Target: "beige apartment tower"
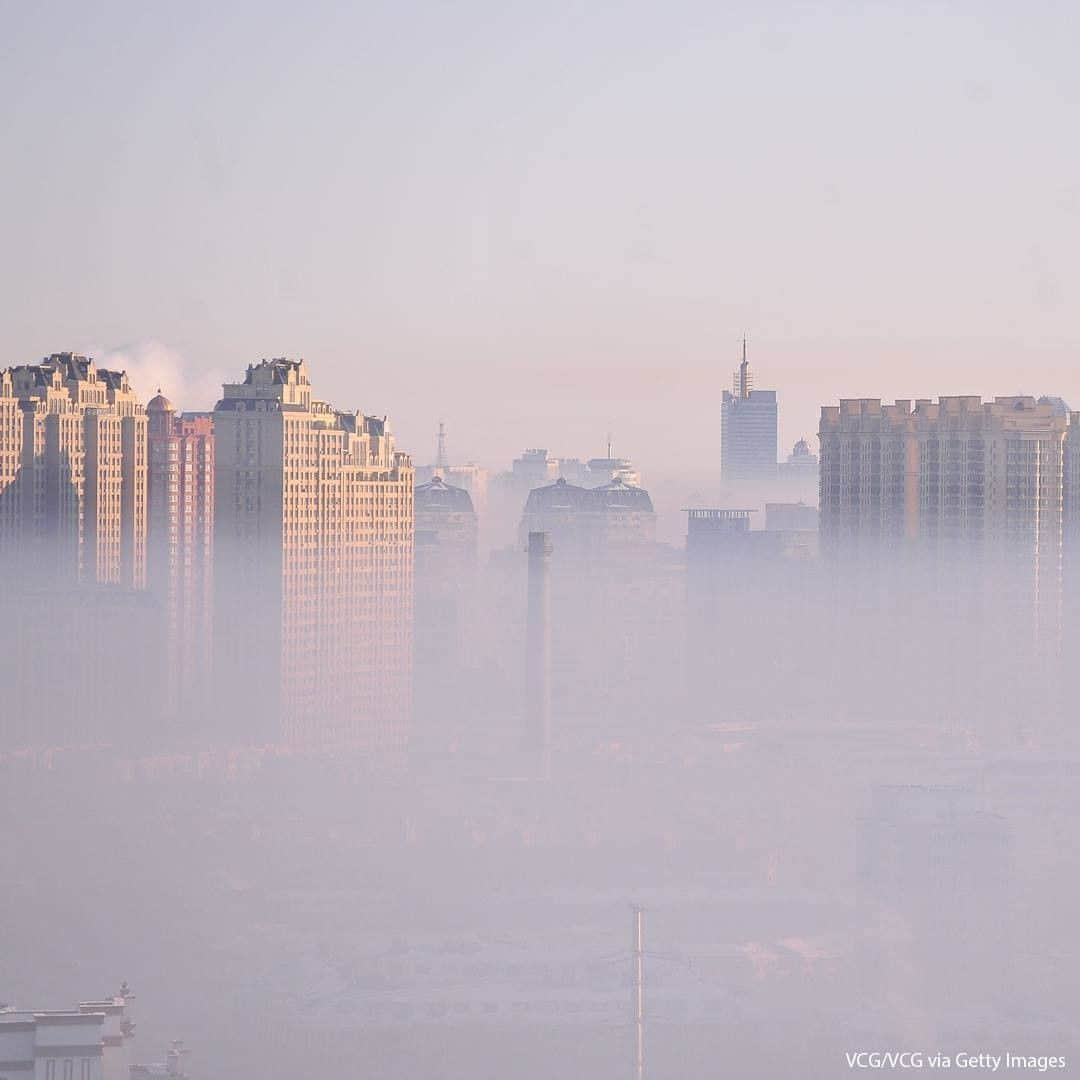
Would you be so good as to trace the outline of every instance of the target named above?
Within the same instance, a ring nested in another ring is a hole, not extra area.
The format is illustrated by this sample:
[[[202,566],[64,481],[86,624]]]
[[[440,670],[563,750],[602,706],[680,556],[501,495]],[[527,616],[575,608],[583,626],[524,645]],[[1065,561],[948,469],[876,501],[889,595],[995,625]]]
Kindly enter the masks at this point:
[[[397,451],[386,419],[339,411],[313,397],[304,360],[272,359],[249,366],[242,382],[225,385],[215,411],[215,657],[217,700],[222,724],[232,737],[311,750],[356,748],[398,751],[405,745],[410,707],[412,636],[413,470],[408,455]]]
[[[0,551],[20,568],[20,584],[42,581],[144,587],[146,571],[147,418],[124,373],[98,368],[92,359],[72,353],[58,353],[37,364],[13,367],[0,374]]]

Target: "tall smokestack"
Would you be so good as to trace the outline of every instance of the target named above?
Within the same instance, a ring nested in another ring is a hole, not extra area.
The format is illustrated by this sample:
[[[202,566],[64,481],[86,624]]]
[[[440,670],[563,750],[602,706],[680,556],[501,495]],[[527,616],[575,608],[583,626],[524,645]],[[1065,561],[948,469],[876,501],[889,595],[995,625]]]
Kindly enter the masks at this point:
[[[526,724],[525,741],[527,749],[546,755],[550,730],[551,668],[550,597],[550,558],[553,549],[549,533],[544,532],[530,532],[528,538],[528,596],[526,642]]]

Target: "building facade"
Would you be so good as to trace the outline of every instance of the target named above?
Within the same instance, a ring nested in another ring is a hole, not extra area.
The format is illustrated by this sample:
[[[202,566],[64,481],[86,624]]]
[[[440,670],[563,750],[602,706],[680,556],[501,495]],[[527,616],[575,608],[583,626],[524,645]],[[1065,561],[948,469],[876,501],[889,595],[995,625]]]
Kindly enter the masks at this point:
[[[212,649],[214,478],[214,432],[212,415],[182,416],[160,392],[148,403],[147,562],[147,586],[159,600],[164,629],[166,684],[165,708],[174,713],[203,711],[211,670]]]
[[[15,559],[24,576],[134,588],[146,586],[146,545],[147,418],[124,373],[98,368],[92,359],[72,353],[57,353],[37,364],[12,367],[0,377],[0,543],[7,557]]]
[[[877,561],[884,555],[903,555],[923,570],[943,570],[953,579],[971,572],[974,584],[1019,589],[1019,594],[1036,596],[1044,613],[1056,609],[1060,597],[1065,486],[1064,446],[1069,417],[1056,404],[1027,397],[1000,397],[985,403],[975,395],[882,404],[879,399],[848,400],[822,408],[820,502],[822,551],[834,558]]]
[[[656,516],[648,491],[618,479],[592,488],[574,485],[561,478],[553,483],[531,491],[526,502],[519,531],[521,547],[526,548],[530,533],[543,532],[550,535],[558,561],[572,560],[596,563],[614,563],[643,552],[651,554],[656,540]]]
[[[21,1011],[0,1007],[0,1075],[7,1080],[129,1080],[131,1025],[125,1017],[126,999],[121,996],[106,1000],[81,1003],[76,1009],[56,1011]]]
[[[340,411],[314,398],[304,360],[272,359],[248,366],[243,382],[225,385],[215,411],[215,679],[226,724],[244,738],[316,750],[344,748],[403,749],[407,735],[411,684],[414,500],[410,457],[397,450],[386,419]]]
[[[746,342],[744,338],[741,364],[734,374],[732,391],[723,391],[721,410],[721,478],[728,483],[764,482],[775,481],[777,473],[778,435],[778,410],[775,390],[753,390],[753,379],[746,353]]]

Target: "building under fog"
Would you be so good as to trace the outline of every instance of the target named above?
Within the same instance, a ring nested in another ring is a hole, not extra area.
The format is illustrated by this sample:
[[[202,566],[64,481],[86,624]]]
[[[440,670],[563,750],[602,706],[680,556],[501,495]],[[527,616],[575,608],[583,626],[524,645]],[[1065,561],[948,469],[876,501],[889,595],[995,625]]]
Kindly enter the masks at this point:
[[[469,494],[473,507],[477,514],[482,514],[486,508],[488,489],[488,470],[474,463],[451,464],[447,450],[445,425],[440,421],[438,432],[436,457],[434,464],[415,467],[415,481],[418,487],[436,478],[440,478],[452,486],[463,489]]]
[[[733,377],[733,390],[723,392],[721,411],[721,475],[725,482],[752,482],[775,481],[777,477],[778,415],[776,392],[771,390],[755,390],[744,338],[741,362]]]
[[[427,577],[438,575],[460,575],[475,567],[477,556],[477,517],[471,496],[467,490],[449,483],[441,477],[437,476],[415,488],[415,518],[416,570]]]
[[[99,368],[91,358],[71,353],[57,353],[35,364],[12,367],[0,374],[0,548],[18,567],[18,580],[58,580],[141,588],[145,583],[147,418],[124,373]]]
[[[814,509],[796,504],[770,504],[766,529],[752,529],[752,510],[704,507],[687,509],[684,679],[691,706],[686,713],[693,723],[708,725],[768,717],[776,699],[763,690],[762,671],[770,671],[781,680],[788,666],[805,654],[805,629],[820,617],[817,566],[817,534],[803,512]]]
[[[589,489],[560,479],[528,493],[519,530],[519,553],[530,547],[530,537],[542,534],[550,546],[550,602],[552,738],[556,744],[568,729],[605,725],[622,733],[671,707],[672,682],[655,674],[677,664],[683,586],[681,560],[668,546],[656,543],[656,516],[648,491],[618,479]]]
[[[795,444],[787,459],[778,465],[778,485],[785,498],[791,498],[816,504],[818,498],[819,476],[819,456],[813,453],[806,439],[800,438]]]
[[[222,726],[246,738],[310,749],[345,747],[401,749],[406,739],[411,690],[413,562],[413,470],[408,456],[396,449],[387,419],[339,410],[314,397],[304,360],[272,359],[249,365],[242,382],[226,385],[215,409],[215,663]]]
[[[147,417],[124,373],[99,368],[91,358],[59,352],[34,365],[17,366],[0,373],[0,554],[6,574],[0,596],[0,624],[9,630],[0,646],[0,684],[4,685],[4,723],[0,741],[5,746],[113,745],[129,749],[156,735],[156,694],[161,682],[158,616],[153,600],[142,591],[146,578],[146,526]]]
[[[1007,999],[1011,961],[1011,832],[1003,818],[981,810],[972,792],[952,787],[886,786],[873,789],[869,811],[857,821],[856,860],[859,907],[863,922],[862,972],[865,991],[892,1001],[900,996],[923,1005],[935,1020],[943,1009],[964,1000],[977,1010]]]
[[[854,399],[821,409],[820,533],[823,554],[850,567],[868,563],[881,566],[885,556],[950,587],[965,585],[975,595],[991,592],[1036,612],[1046,626],[1056,625],[1060,600],[1065,483],[1062,452],[1069,420],[1065,409],[1052,401],[1020,396],[983,401],[975,395],[882,404],[881,399]]]
[[[170,400],[159,392],[148,404],[147,555],[147,586],[159,602],[164,623],[166,682],[166,707],[174,712],[184,707],[200,715],[208,704],[204,697],[211,676],[213,591],[212,586],[214,500],[214,433],[212,416],[180,416]]]
[[[574,485],[561,478],[552,483],[531,491],[525,504],[519,532],[522,546],[526,545],[529,533],[540,532],[550,534],[558,560],[570,559],[601,563],[647,553],[656,542],[656,516],[650,496],[646,490],[619,479],[591,488]]]
[[[126,999],[120,996],[106,1000],[83,1002],[75,1009],[47,1011],[23,1011],[0,1006],[0,1075],[13,1080],[24,1077],[36,1080],[129,1080],[131,1039],[135,1028],[125,1017]]]
[[[444,750],[456,744],[459,729],[476,676],[474,658],[477,643],[475,621],[478,614],[477,579],[477,517],[469,492],[436,477],[415,488],[415,566],[414,747],[419,750]]]

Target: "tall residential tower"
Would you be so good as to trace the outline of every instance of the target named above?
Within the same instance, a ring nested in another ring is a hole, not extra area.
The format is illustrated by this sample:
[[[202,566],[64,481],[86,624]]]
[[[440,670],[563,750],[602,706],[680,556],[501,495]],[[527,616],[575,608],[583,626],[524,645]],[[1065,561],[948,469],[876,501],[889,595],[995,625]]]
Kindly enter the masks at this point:
[[[145,584],[146,494],[146,415],[124,373],[98,368],[92,359],[72,353],[53,354],[38,364],[13,367],[0,376],[0,534],[13,541],[6,550],[20,553],[24,572],[32,568],[50,576],[94,584],[112,584],[140,588]]]
[[[348,748],[401,749],[405,742],[410,704],[412,635],[413,471],[409,456],[396,450],[386,419],[340,411],[313,397],[304,360],[272,359],[249,366],[242,382],[226,385],[216,407],[215,650],[219,703],[235,733],[260,741],[283,742],[302,749]]]

